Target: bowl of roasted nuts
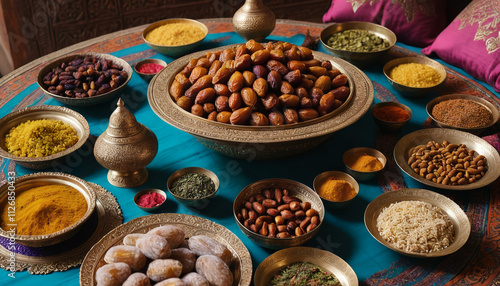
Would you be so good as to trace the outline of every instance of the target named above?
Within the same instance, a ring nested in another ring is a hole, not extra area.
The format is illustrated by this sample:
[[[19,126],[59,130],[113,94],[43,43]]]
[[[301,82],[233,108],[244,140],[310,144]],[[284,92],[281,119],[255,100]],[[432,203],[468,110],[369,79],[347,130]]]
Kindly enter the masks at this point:
[[[238,225],[242,232],[258,245],[268,248],[275,249],[301,245],[310,239],[318,232],[324,218],[324,208],[322,200],[316,192],[302,183],[292,180],[280,178],[272,178],[258,181],[246,186],[235,199],[233,206],[233,212]]]
[[[356,122],[369,108],[373,101],[374,93],[370,80],[357,68],[344,60],[284,42],[274,42],[263,44],[251,40],[243,43],[195,53],[181,58],[171,63],[154,77],[149,85],[148,94],[149,103],[155,113],[167,123],[194,136],[201,143],[214,150],[229,156],[248,159],[268,159],[293,155],[306,151],[318,145],[335,132]]]
[[[45,94],[65,104],[73,106],[84,106],[95,105],[116,98],[123,90],[132,76],[133,70],[131,66],[124,60],[109,54],[95,53],[82,53],[64,56],[56,59],[48,63],[39,71],[37,79],[38,84]]]
[[[358,66],[367,66],[381,59],[383,55],[395,45],[397,38],[395,34],[389,29],[380,25],[368,22],[351,21],[351,22],[336,23],[324,28],[320,35],[320,40],[325,49],[335,56],[342,58]]]

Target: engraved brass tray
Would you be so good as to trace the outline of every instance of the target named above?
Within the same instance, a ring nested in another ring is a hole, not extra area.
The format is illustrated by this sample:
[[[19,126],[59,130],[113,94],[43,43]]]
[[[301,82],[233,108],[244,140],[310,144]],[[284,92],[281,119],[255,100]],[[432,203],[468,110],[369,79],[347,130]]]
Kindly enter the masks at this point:
[[[234,275],[233,285],[240,285],[245,286],[250,285],[252,274],[252,260],[249,252],[241,240],[233,233],[223,226],[211,221],[197,216],[172,213],[165,213],[161,214],[151,215],[136,218],[112,230],[90,249],[85,258],[82,264],[80,272],[80,286],[96,286],[95,275],[98,268],[105,264],[104,259],[105,254],[110,247],[121,244],[124,237],[130,233],[145,233],[154,228],[161,225],[171,224],[181,227],[185,232],[187,238],[196,235],[206,235],[218,241],[223,244],[230,250],[233,255],[233,261],[230,267]]]
[[[236,47],[239,45],[230,45],[210,50],[197,52],[178,59],[169,64],[151,80],[148,90],[148,98],[151,108],[162,120],[175,127],[192,135],[200,142],[210,148],[226,155],[239,158],[264,159],[269,159],[288,156],[300,153],[310,149],[318,145],[334,133],[354,123],[367,112],[374,98],[374,90],[370,80],[361,70],[344,60],[319,52],[313,51],[314,59],[331,61],[333,66],[338,69],[348,77],[351,88],[351,94],[345,103],[338,109],[326,115],[312,120],[289,125],[275,126],[239,126],[216,122],[191,114],[180,108],[172,98],[169,92],[170,86],[178,72],[192,59],[199,58],[210,52]]]
[[[460,249],[468,240],[471,230],[471,226],[468,217],[460,207],[452,200],[445,196],[438,193],[423,189],[415,189],[409,188],[392,191],[382,194],[373,200],[367,207],[365,211],[364,218],[366,228],[375,239],[388,248],[406,256],[422,258],[437,257],[448,255],[453,253]],[[454,226],[455,232],[455,238],[451,245],[444,249],[438,251],[426,253],[419,253],[406,251],[398,248],[394,245],[383,238],[380,234],[377,228],[377,218],[384,208],[393,203],[410,200],[415,201],[420,201],[429,203],[439,208],[447,214]]]

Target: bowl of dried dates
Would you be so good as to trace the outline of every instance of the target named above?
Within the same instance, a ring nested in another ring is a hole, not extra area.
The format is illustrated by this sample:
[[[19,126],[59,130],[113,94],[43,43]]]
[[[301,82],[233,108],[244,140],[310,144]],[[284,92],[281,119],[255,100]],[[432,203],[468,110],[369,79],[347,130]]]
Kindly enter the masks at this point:
[[[299,182],[287,179],[277,178],[271,178],[258,181],[246,186],[235,199],[233,206],[233,212],[238,225],[242,232],[258,245],[268,248],[277,249],[300,245],[308,241],[318,232],[324,218],[324,206],[322,200],[316,192],[307,186]]]
[[[112,99],[116,97],[121,93],[133,74],[133,68],[124,60],[109,54],[93,53],[82,53],[64,56],[56,59],[45,65],[38,73],[37,82],[41,89],[49,96],[65,104],[73,106],[84,106],[95,105]]]
[[[191,54],[172,62],[152,79],[148,89],[148,101],[154,112],[167,123],[192,135],[200,142],[210,148],[229,156],[250,159],[268,159],[298,154],[316,146],[335,132],[357,121],[369,108],[373,101],[374,93],[371,83],[364,73],[351,64],[341,59],[286,42],[271,42],[263,44],[250,39],[245,43],[227,46]]]

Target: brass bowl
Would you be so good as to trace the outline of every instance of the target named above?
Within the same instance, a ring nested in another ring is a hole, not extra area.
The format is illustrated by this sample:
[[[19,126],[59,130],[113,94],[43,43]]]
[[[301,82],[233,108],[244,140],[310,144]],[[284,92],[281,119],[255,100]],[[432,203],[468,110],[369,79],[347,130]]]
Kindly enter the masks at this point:
[[[270,285],[270,281],[277,272],[282,268],[296,262],[310,262],[320,267],[334,275],[339,281],[342,286],[358,286],[358,279],[355,272],[348,263],[338,256],[328,251],[311,247],[292,247],[286,249],[280,250],[269,256],[260,263],[256,270],[254,277],[255,286],[265,286]]]
[[[0,156],[11,160],[24,167],[32,169],[45,169],[60,163],[64,164],[67,157],[85,144],[90,134],[90,129],[88,123],[84,117],[77,112],[65,107],[47,105],[29,107],[12,112],[0,119]],[[58,153],[43,157],[24,157],[16,156],[8,152],[5,143],[5,137],[11,129],[28,120],[38,120],[41,119],[46,119],[59,120],[72,126],[75,130],[79,138],[76,144]]]
[[[412,117],[412,113],[411,109],[407,106],[403,104],[396,102],[381,102],[372,106],[371,111],[372,116],[374,120],[377,125],[382,131],[390,133],[399,131]],[[389,121],[378,118],[376,115],[377,110],[385,106],[395,106],[401,108],[407,112],[409,116],[406,120],[397,122]]]
[[[158,209],[165,203],[167,198],[167,194],[162,190],[153,188],[148,188],[150,189],[144,189],[138,192],[134,197],[134,202],[139,209],[149,212],[151,212]],[[160,195],[164,198],[163,202],[155,206],[151,207],[145,207],[141,206],[138,202],[140,197],[144,194],[146,194],[147,193],[156,193]]]
[[[157,64],[163,67],[163,68],[167,66],[167,64],[164,60],[149,58],[151,59],[145,59],[140,61],[134,65],[134,71],[144,79],[144,80],[149,81],[159,72],[153,73],[144,73],[139,71],[139,67],[145,64],[151,63],[156,64]]]
[[[359,67],[365,67],[379,60],[394,46],[397,41],[396,35],[389,29],[380,25],[368,22],[352,21],[349,22],[335,23],[323,29],[320,35],[320,40],[325,49],[335,56],[339,57],[346,60]],[[360,30],[365,30],[382,38],[389,42],[389,47],[382,50],[371,52],[358,52],[342,50],[333,48],[327,44],[329,37],[335,33],[353,29]]]
[[[325,207],[333,209],[344,207],[350,203],[356,198],[359,193],[359,185],[357,181],[350,175],[346,173],[337,171],[326,171],[316,176],[313,182],[313,187],[315,191],[322,199],[324,203]],[[318,192],[321,186],[324,182],[331,178],[340,180],[344,180],[351,184],[357,194],[352,198],[348,200],[342,201],[333,201],[321,196]]]
[[[12,191],[18,194],[26,190],[36,187],[55,184],[71,186],[77,190],[85,197],[87,204],[87,210],[81,219],[74,224],[64,229],[51,234],[41,235],[13,235],[0,227],[0,236],[10,239],[14,238],[16,243],[31,247],[40,247],[53,245],[59,243],[68,239],[78,232],[78,231],[89,218],[93,212],[96,206],[96,194],[90,185],[85,181],[75,176],[69,174],[57,172],[41,172],[39,173],[29,174],[12,179],[0,186],[0,205],[3,209],[8,206],[10,196]]]
[[[347,151],[343,155],[343,162],[346,168],[346,172],[354,178],[359,181],[367,181],[375,178],[379,173],[383,172],[387,162],[386,156],[381,152],[375,149],[371,148],[361,147],[353,148]],[[383,168],[377,171],[368,172],[364,172],[353,169],[351,164],[352,160],[358,156],[363,155],[363,154],[370,155],[377,158],[382,164]]]
[[[133,69],[128,62],[120,58],[107,54],[88,52],[86,53],[79,53],[60,57],[46,64],[39,72],[37,78],[37,83],[44,93],[58,101],[71,106],[88,106],[100,104],[112,100],[122,94],[125,87],[130,80],[133,74]],[[112,60],[115,63],[123,67],[123,70],[127,72],[128,76],[125,82],[118,87],[106,93],[105,93],[91,97],[79,98],[75,98],[58,95],[52,93],[47,90],[42,78],[54,68],[59,66],[63,63],[71,61],[78,58],[83,58],[86,56],[91,56],[99,59],[103,58],[108,60]]]
[[[364,214],[364,221],[367,229],[376,240],[388,248],[406,256],[421,258],[438,257],[452,254],[462,247],[468,240],[471,230],[471,226],[468,217],[460,207],[452,200],[445,196],[438,193],[422,189],[409,189],[401,189],[381,194],[370,203],[368,205]],[[454,240],[452,244],[446,248],[438,251],[426,253],[419,253],[406,251],[398,248],[394,245],[383,238],[380,234],[377,228],[377,219],[383,209],[393,203],[401,202],[402,201],[420,201],[429,203],[439,208],[447,214],[454,226],[455,232]]]
[[[208,34],[208,29],[206,25],[198,21],[192,19],[178,18],[173,18],[171,19],[162,20],[151,24],[144,29],[142,33],[142,37],[145,43],[152,48],[161,53],[167,56],[173,57],[177,57],[188,53],[195,49],[205,39]],[[174,23],[179,23],[194,24],[205,33],[203,38],[195,42],[189,44],[176,46],[168,46],[155,44],[150,42],[146,40],[146,35],[151,31],[157,28],[167,24],[171,24]]]
[[[428,94],[434,90],[445,81],[447,73],[443,65],[442,65],[436,61],[424,56],[413,56],[409,57],[397,58],[386,63],[383,68],[383,72],[390,84],[403,96],[411,98],[414,97],[422,97]],[[402,64],[406,64],[409,63],[414,63],[426,65],[436,69],[440,76],[440,80],[436,85],[429,87],[413,87],[404,85],[394,81],[389,75],[392,69]]]
[[[500,114],[497,107],[492,104],[484,99],[476,96],[464,94],[451,94],[447,95],[440,96],[429,101],[426,107],[426,110],[429,116],[439,127],[444,128],[448,128],[455,129],[467,132],[478,135],[495,124],[500,118]],[[475,128],[461,128],[454,126],[446,124],[438,120],[432,115],[432,111],[435,105],[441,102],[453,99],[459,99],[470,100],[475,102],[481,105],[487,109],[491,113],[492,117],[492,121],[484,126]]]
[[[334,133],[354,123],[368,111],[373,101],[374,93],[372,84],[368,77],[360,70],[346,61],[313,50],[313,54],[316,59],[331,61],[333,66],[348,76],[351,87],[351,93],[346,101],[342,106],[328,114],[315,119],[295,124],[287,124],[279,126],[248,126],[234,125],[216,122],[194,115],[180,108],[172,98],[169,91],[171,84],[177,75],[191,59],[195,59],[205,56],[207,52],[214,52],[236,47],[239,45],[232,45],[209,50],[193,53],[172,62],[152,79],[148,88],[148,101],[153,111],[168,124],[192,135],[200,142],[209,148],[228,156],[250,160],[265,160],[289,156],[301,153],[316,147]]]
[[[236,198],[233,204],[233,214],[238,225],[242,232],[254,242],[260,246],[272,249],[277,249],[300,245],[306,242],[316,235],[320,228],[324,219],[325,212],[323,202],[316,192],[307,186],[299,182],[287,179],[277,178],[271,178],[258,181],[251,184],[242,189]],[[307,201],[311,203],[311,208],[315,209],[319,212],[320,221],[319,225],[311,231],[296,237],[286,238],[269,237],[258,234],[245,227],[237,218],[237,214],[244,206],[244,202],[250,197],[259,194],[264,190],[269,188],[274,190],[275,188],[288,189],[290,195],[295,196],[303,201]]]
[[[218,178],[215,173],[207,169],[199,167],[188,167],[178,170],[170,175],[167,181],[167,187],[170,193],[177,201],[186,206],[194,207],[198,207],[206,205],[206,201],[214,196],[218,190],[220,183]],[[190,198],[182,197],[172,192],[172,186],[175,181],[180,177],[189,173],[197,173],[205,175],[209,177],[213,182],[215,186],[215,190],[210,194],[204,197],[200,198]]]

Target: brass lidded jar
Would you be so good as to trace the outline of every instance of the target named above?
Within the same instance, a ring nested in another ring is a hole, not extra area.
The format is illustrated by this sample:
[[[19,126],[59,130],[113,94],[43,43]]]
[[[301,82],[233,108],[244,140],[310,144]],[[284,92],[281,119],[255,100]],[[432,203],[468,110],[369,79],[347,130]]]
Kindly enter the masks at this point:
[[[119,187],[133,187],[141,185],[148,179],[148,172],[145,167],[153,160],[157,153],[158,149],[158,141],[156,135],[148,128],[138,122],[133,114],[124,107],[124,103],[120,97],[117,103],[117,107],[110,117],[108,128],[97,139],[94,148],[94,155],[98,163],[109,170],[107,177],[109,182],[113,185]]]
[[[234,30],[247,41],[253,39],[258,42],[262,42],[265,38],[271,34],[275,27],[276,20],[273,12],[263,4],[262,0],[246,0],[242,7],[237,10],[233,16],[232,22]]]

